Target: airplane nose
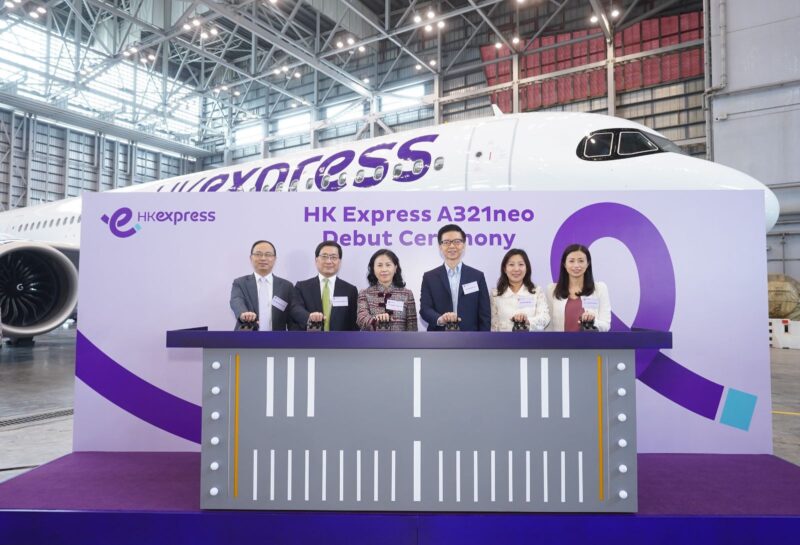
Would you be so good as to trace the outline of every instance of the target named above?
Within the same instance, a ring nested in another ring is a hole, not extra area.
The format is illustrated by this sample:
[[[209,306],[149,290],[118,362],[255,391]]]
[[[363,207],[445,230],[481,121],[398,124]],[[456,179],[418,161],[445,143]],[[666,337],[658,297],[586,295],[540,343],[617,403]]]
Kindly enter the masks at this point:
[[[773,191],[765,187],[764,193],[765,197],[765,208],[766,230],[768,231],[772,229],[777,222],[780,211],[780,204],[776,196]]]

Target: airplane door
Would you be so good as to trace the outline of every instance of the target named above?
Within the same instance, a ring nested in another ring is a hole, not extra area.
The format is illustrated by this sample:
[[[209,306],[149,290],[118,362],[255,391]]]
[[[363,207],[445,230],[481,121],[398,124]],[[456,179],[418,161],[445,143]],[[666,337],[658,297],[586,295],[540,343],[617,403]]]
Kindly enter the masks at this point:
[[[467,189],[503,189],[510,188],[510,179],[511,155],[513,142],[517,124],[517,118],[507,117],[491,118],[475,127],[470,144],[469,155],[467,165]]]

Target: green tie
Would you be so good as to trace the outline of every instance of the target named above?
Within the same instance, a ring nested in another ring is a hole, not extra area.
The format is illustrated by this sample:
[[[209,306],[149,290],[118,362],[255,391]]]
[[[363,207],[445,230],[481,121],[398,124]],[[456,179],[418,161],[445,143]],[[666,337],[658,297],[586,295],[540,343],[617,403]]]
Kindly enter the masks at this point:
[[[330,279],[326,278],[322,281],[324,285],[322,293],[322,306],[324,317],[324,331],[330,331],[330,322],[331,304],[330,299],[329,280]]]

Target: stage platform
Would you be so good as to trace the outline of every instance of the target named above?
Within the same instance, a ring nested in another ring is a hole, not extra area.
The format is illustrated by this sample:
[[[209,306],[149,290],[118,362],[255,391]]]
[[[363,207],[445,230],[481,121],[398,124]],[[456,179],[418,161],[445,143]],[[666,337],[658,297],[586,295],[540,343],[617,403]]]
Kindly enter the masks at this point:
[[[555,514],[500,514],[199,511],[200,456],[196,453],[105,453],[74,453],[0,484],[0,545],[52,544],[115,545],[224,543],[234,545],[261,544],[389,545],[457,543],[461,545],[486,544],[612,543],[616,545],[667,543],[737,544],[742,543],[799,543],[800,535],[800,467],[770,455],[639,454],[639,513],[631,515]]]

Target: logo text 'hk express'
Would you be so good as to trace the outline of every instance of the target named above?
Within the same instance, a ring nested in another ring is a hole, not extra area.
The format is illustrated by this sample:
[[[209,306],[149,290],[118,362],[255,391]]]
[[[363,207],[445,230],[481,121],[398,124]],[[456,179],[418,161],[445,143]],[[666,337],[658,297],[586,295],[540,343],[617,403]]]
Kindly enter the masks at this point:
[[[110,217],[105,214],[100,219],[108,225],[112,234],[119,238],[127,238],[132,236],[142,229],[141,223],[151,222],[177,224],[185,222],[214,222],[216,218],[216,211],[166,211],[165,210],[137,212],[137,222],[129,227],[134,215],[133,211],[127,207],[122,207],[113,212]]]

